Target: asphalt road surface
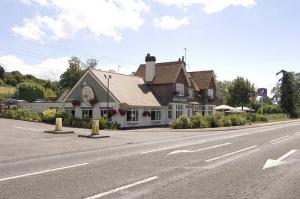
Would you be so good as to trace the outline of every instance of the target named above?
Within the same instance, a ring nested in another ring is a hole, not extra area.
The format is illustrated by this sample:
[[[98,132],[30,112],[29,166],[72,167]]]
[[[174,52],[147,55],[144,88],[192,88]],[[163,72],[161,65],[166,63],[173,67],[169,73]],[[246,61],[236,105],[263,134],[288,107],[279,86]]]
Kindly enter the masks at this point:
[[[257,198],[300,199],[300,121],[254,128],[235,130],[225,130],[208,132],[193,130],[152,129],[127,131],[103,131],[102,133],[111,137],[104,139],[96,139],[78,138],[77,134],[88,134],[89,130],[75,129],[76,134],[63,135],[55,135],[43,133],[43,131],[54,127],[44,124],[0,119],[0,199],[17,198],[39,199],[54,198],[64,199],[129,198],[165,199],[208,198],[238,198]]]

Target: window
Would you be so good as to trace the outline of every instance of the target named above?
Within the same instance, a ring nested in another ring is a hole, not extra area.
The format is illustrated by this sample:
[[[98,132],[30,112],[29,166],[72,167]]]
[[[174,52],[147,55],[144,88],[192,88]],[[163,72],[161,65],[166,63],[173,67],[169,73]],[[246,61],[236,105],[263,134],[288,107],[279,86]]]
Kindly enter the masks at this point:
[[[183,114],[183,106],[181,105],[176,105],[176,118],[177,118]]]
[[[169,105],[168,108],[168,119],[172,119],[172,105]]]
[[[75,109],[65,109],[65,112],[70,115],[74,117],[75,117]]]
[[[160,121],[161,119],[161,112],[159,108],[155,108],[151,109],[151,120],[154,121]]]
[[[82,110],[82,118],[85,119],[92,118],[93,114],[93,113],[92,109],[86,109]]]
[[[208,89],[207,91],[207,95],[211,98],[214,98],[214,90],[212,89]]]
[[[177,95],[183,97],[184,95],[184,84],[178,83],[176,83],[176,92],[179,94]]]
[[[108,118],[108,121],[111,121],[111,117],[112,116],[108,115],[107,110],[106,106],[105,108],[103,107],[102,107],[100,109],[100,116],[104,118]],[[111,109],[110,107],[109,110]]]
[[[188,98],[194,98],[195,90],[193,89],[189,89],[188,92]]]
[[[139,113],[138,108],[129,108],[127,111],[127,121],[132,122],[140,121],[139,120]]]

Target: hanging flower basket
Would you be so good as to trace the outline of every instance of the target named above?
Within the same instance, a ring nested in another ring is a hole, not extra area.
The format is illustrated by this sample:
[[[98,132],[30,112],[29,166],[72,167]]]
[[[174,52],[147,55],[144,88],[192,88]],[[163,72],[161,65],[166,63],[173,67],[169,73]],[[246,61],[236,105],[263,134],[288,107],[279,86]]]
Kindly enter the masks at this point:
[[[81,105],[81,104],[80,100],[72,100],[72,105],[76,107]]]
[[[144,111],[143,113],[143,117],[150,117],[151,115],[150,111]]]
[[[95,98],[91,99],[90,98],[89,103],[92,105],[90,106],[94,106],[97,102],[98,104],[98,100]]]
[[[127,111],[123,109],[119,109],[118,111],[122,117],[123,116],[127,113]]]
[[[177,97],[179,94],[179,92],[177,91],[173,91],[172,93],[173,97]]]
[[[109,117],[111,117],[117,114],[117,110],[113,109],[109,110],[108,113]]]

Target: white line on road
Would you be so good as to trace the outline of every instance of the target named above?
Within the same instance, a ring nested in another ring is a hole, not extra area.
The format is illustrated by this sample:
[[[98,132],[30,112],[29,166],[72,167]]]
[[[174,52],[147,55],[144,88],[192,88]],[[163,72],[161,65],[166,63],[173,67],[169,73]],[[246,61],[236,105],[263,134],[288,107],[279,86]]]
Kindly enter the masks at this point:
[[[223,146],[229,145],[232,143],[223,143],[225,144],[216,145],[208,147],[195,150],[177,150],[169,153],[168,155],[171,155],[181,153],[191,153],[198,152],[211,149],[217,148]]]
[[[258,146],[253,146],[246,148],[233,152],[220,156],[206,160],[206,162],[210,162],[223,158],[233,155],[235,155],[235,154],[243,152],[257,147]]]
[[[280,142],[289,137],[287,134],[286,136],[285,136],[271,140],[268,142],[273,143],[279,141],[280,141]]]
[[[161,148],[147,151],[141,152],[141,154],[146,154],[156,152],[167,150],[181,147],[189,146],[191,145],[202,144],[206,142],[206,140],[205,140],[195,143],[184,144],[173,146]]]
[[[89,164],[90,163],[84,163],[80,164],[68,166],[52,169],[36,172],[31,173],[27,174],[20,175],[16,176],[9,177],[0,179],[0,182],[14,179],[30,176],[35,175],[42,174],[44,173],[57,171],[71,168],[82,166]]]
[[[113,189],[110,190],[96,195],[85,198],[86,199],[95,199],[103,197],[107,195],[121,191],[125,189],[126,189],[142,184],[155,180],[159,178],[158,176],[152,176],[154,177],[147,178],[133,183],[129,184]]]

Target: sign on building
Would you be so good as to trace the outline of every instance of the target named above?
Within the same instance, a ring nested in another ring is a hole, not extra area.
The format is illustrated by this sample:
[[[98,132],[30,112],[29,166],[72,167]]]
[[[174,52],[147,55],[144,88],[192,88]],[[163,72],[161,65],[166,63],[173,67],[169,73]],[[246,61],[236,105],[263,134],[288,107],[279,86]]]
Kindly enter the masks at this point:
[[[263,96],[263,97],[267,96],[267,89],[265,88],[259,88],[257,91],[257,95],[259,96]]]

